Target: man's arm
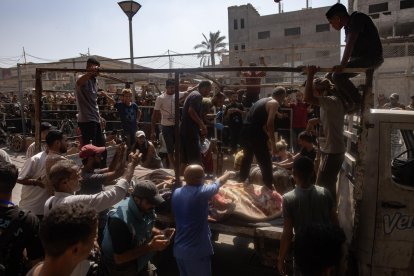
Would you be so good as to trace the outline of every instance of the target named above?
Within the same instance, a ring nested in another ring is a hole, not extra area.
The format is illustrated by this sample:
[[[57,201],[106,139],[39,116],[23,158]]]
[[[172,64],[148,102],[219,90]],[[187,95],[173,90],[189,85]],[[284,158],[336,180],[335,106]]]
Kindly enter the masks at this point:
[[[291,218],[284,217],[284,221],[283,230],[281,238],[280,245],[279,254],[277,260],[277,266],[278,270],[281,275],[285,275],[285,260],[287,253],[289,250],[291,246],[293,235],[293,222]]]
[[[82,86],[90,79],[99,75],[99,73],[97,69],[99,67],[94,67],[96,68],[88,69],[88,72],[80,77],[77,81],[76,83],[77,87],[81,87]]]
[[[304,100],[306,102],[310,104],[317,105],[319,106],[320,105],[319,100],[318,98],[314,96],[313,91],[314,90],[313,85],[313,80],[314,76],[318,69],[318,67],[314,66],[309,66],[305,69],[307,72],[307,79],[305,87]]]
[[[273,154],[276,154],[276,145],[274,131],[274,122],[279,106],[278,102],[276,100],[272,100],[266,103],[266,107],[268,115],[266,124],[266,128],[267,134],[271,143],[272,150]]]
[[[126,145],[125,144],[121,144],[117,149],[117,150],[113,159],[112,160],[110,165],[105,173],[103,173],[104,181],[104,185],[108,185],[109,184],[114,180],[118,178],[124,173],[125,169],[125,161],[126,161],[124,157],[126,149]]]
[[[40,170],[40,169],[37,163],[41,161],[36,159],[32,158],[26,160],[19,174],[19,176],[17,180],[17,183],[24,185],[31,186],[38,186],[42,188],[44,188],[45,187],[43,182],[42,182],[40,178],[36,179],[32,178],[34,174],[35,171]]]
[[[343,55],[342,59],[340,64],[342,69],[346,66],[348,62],[354,47],[359,35],[359,33],[357,32],[350,32],[347,36],[347,40]]]
[[[207,128],[203,121],[199,116],[195,110],[190,106],[188,110],[188,113],[191,119],[199,126],[201,136],[202,135],[206,135],[207,133]]]
[[[116,101],[104,91],[101,91],[101,95],[105,97],[108,101],[109,104],[111,105],[115,105]]]
[[[161,113],[160,110],[155,110],[154,108],[153,113],[151,119],[151,132],[150,136],[151,140],[155,140],[155,139],[156,131],[155,133],[157,123],[159,123],[161,117]]]
[[[160,251],[164,250],[169,244],[170,242],[167,238],[166,240],[164,235],[158,235],[153,237],[151,241],[147,244],[142,245],[126,251],[122,253],[118,254],[114,253],[114,260],[116,264],[121,264],[135,260],[139,259],[138,258],[147,254],[150,252],[156,251]]]
[[[137,106],[137,110],[136,119],[137,127],[139,123],[141,118],[142,112],[138,105]]]
[[[65,203],[81,202],[89,205],[94,207],[97,212],[99,212],[109,208],[123,199],[127,194],[134,171],[139,162],[141,154],[137,150],[137,153],[131,155],[131,161],[123,175],[111,189],[96,194],[90,195],[76,195],[65,198],[68,201]]]

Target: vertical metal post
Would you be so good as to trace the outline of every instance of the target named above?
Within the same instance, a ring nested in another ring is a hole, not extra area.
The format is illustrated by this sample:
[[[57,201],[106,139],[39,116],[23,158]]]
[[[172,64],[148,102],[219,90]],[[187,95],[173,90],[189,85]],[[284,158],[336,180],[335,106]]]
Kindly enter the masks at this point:
[[[295,48],[294,44],[292,44],[291,59],[291,65],[292,69],[294,66],[295,56],[294,58],[295,53],[295,49],[294,46]],[[291,84],[295,83],[294,82],[294,74],[295,73],[291,72]]]
[[[134,69],[134,61],[133,46],[133,42],[132,25],[132,17],[128,17],[129,23],[129,29],[130,45],[130,63],[131,69]]]
[[[180,119],[179,98],[179,74],[178,72],[174,72],[175,86],[175,97],[174,101],[175,115],[175,153],[174,151],[175,158],[175,162],[174,166],[175,172],[175,183],[176,187],[177,187],[181,186],[180,175],[180,166],[181,162],[180,157],[180,147],[181,143],[180,138]]]
[[[23,136],[26,136],[26,123],[24,109],[24,102],[22,85],[21,72],[21,65],[19,62],[17,65],[18,81],[19,99],[20,105],[21,121],[23,133]]]
[[[35,128],[35,151],[36,153],[41,151],[41,138],[40,131],[41,111],[41,106],[42,86],[42,73],[41,71],[38,67],[36,70],[36,80],[35,101],[35,114],[34,118]]]
[[[132,22],[132,16],[128,16],[129,24],[129,29],[130,47],[130,68],[133,69],[134,69],[134,60],[133,45],[133,41]],[[135,86],[133,77],[132,76],[131,82],[131,86],[130,88],[132,92],[132,99],[134,103],[136,100]]]

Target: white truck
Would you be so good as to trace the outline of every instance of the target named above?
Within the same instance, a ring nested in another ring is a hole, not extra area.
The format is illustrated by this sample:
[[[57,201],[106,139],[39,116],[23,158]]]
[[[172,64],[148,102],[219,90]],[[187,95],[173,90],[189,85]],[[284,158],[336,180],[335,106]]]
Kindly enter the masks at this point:
[[[374,276],[389,275],[414,275],[414,111],[371,109],[367,107],[363,114],[363,121],[359,123],[360,117],[354,116],[348,116],[348,124],[345,129],[348,145],[344,164],[339,176],[338,187],[338,207],[340,223],[347,235],[351,255],[349,259],[354,261],[347,264],[351,275],[370,275]]]

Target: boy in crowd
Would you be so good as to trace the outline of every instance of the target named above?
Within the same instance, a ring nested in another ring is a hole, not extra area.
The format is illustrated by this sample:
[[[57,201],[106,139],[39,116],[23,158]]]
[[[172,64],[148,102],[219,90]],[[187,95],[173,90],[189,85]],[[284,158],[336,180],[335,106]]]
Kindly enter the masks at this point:
[[[52,276],[56,275],[69,276],[79,263],[87,258],[94,244],[97,233],[97,223],[98,217],[96,212],[93,208],[83,204],[77,203],[65,204],[57,207],[52,210],[49,215],[45,217],[40,226],[40,236],[45,252],[45,260],[32,269],[26,276]]]
[[[277,265],[279,272],[285,276],[285,259],[292,242],[293,234],[293,230],[298,233],[305,227],[313,223],[329,224],[331,223],[338,224],[338,220],[336,212],[336,206],[328,190],[322,187],[314,185],[312,179],[314,179],[314,164],[308,157],[300,157],[294,161],[292,172],[296,186],[294,190],[287,193],[283,196],[283,212],[284,222]]]
[[[346,44],[340,65],[334,66],[335,73],[332,74],[332,79],[337,89],[337,92],[342,100],[345,102],[347,112],[355,111],[359,109],[361,102],[361,97],[358,90],[350,80],[350,78],[356,76],[357,74],[342,72],[344,68],[378,68],[383,62],[383,51],[377,28],[368,15],[358,12],[353,12],[350,16],[346,8],[343,4],[337,3],[327,11],[326,16],[330,24],[335,30],[339,31],[344,27],[346,38]]]
[[[137,104],[132,102],[132,93],[131,89],[123,89],[122,94],[123,96],[121,101],[116,102],[102,90],[101,94],[103,95],[108,99],[109,103],[113,105],[117,110],[121,120],[121,125],[125,135],[127,139],[127,147],[130,152],[132,147],[135,143],[135,134],[138,129],[138,123],[140,120],[141,114],[141,110],[139,109]]]

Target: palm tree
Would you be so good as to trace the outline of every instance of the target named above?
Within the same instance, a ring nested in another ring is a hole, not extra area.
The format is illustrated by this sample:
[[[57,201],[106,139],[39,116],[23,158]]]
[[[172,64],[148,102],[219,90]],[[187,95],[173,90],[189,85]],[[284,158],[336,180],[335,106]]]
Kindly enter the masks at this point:
[[[208,39],[205,34],[202,34],[205,40],[200,43],[202,44],[198,44],[193,48],[196,49],[202,48],[204,50],[201,50],[197,56],[197,58],[200,58],[200,65],[206,66],[206,61],[208,66],[210,65],[210,61],[213,68],[215,65],[215,56],[216,54],[219,58],[226,51],[225,46],[226,48],[227,43],[223,42],[226,38],[225,36],[220,36],[220,31],[218,31],[214,33],[210,32],[209,37]]]

